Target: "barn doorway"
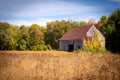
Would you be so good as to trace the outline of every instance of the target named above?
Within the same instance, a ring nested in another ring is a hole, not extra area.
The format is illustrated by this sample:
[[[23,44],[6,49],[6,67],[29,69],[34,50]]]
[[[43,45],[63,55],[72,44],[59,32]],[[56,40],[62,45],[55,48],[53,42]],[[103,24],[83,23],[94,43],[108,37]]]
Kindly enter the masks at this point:
[[[68,51],[70,52],[74,50],[74,45],[70,45],[72,44],[68,45]]]

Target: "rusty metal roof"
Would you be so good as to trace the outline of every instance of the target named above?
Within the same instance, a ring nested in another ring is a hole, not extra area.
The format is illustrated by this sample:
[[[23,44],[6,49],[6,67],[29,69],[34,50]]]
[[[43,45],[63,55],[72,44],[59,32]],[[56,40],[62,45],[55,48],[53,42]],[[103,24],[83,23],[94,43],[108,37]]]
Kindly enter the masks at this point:
[[[87,32],[92,26],[93,25],[88,25],[86,26],[74,28],[72,28],[62,36],[60,40],[70,40],[83,39],[84,35],[85,37]]]

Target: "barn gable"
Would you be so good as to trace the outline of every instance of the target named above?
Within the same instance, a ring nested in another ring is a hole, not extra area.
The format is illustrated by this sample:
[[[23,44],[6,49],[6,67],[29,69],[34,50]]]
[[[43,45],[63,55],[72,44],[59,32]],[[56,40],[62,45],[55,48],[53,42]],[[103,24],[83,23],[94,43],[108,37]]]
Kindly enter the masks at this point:
[[[72,28],[61,37],[59,44],[59,49],[61,50],[68,51],[72,51],[77,50],[83,48],[85,41],[89,39],[89,40],[93,41],[94,39],[94,33],[92,32],[97,31],[95,32],[99,33],[99,39],[103,41],[102,44],[105,45],[105,38],[104,37],[97,28],[93,25],[89,25],[87,26],[75,28]]]

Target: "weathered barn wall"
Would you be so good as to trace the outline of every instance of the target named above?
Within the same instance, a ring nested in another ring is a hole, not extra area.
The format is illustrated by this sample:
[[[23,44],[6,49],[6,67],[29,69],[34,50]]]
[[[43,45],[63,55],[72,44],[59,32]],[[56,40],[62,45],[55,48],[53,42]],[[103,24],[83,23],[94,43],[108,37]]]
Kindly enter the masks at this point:
[[[76,50],[77,50],[82,47],[82,40],[60,40],[60,50],[69,51],[69,45],[73,45],[73,49]]]
[[[98,36],[98,40],[100,40],[102,45],[105,46],[105,39],[101,32],[93,25],[88,31],[86,35],[87,36],[91,36],[92,37],[92,41],[94,41],[95,34],[99,35]]]

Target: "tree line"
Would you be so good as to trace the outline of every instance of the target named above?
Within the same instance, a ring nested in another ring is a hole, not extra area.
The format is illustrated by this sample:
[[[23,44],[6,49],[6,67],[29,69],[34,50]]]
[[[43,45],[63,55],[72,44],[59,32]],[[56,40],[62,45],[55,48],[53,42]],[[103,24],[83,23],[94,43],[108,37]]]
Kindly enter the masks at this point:
[[[52,48],[54,49],[58,49],[59,45],[59,40],[61,36],[62,38],[62,35],[72,27],[83,26],[87,23],[83,22],[82,20],[81,22],[69,20],[67,21],[64,20],[60,21],[54,21],[47,23],[47,24],[46,28],[45,26],[41,26],[37,24],[33,24],[30,26],[29,26],[21,25],[23,26],[13,25],[6,22],[0,22],[0,50],[51,50]]]
[[[85,26],[86,25],[93,24],[93,21],[91,20],[87,22],[83,21],[77,21],[71,20],[65,21],[67,20],[63,20],[59,21],[56,21],[48,22],[46,26],[41,26],[37,24],[33,24],[30,26],[29,26],[21,25],[23,26],[13,25],[6,22],[0,22],[0,50],[45,50],[58,49],[59,47],[59,40],[65,32],[67,32],[70,28],[75,27]],[[110,16],[109,17],[103,16],[101,18],[99,22],[95,23],[96,26],[101,32],[105,37],[106,39],[106,48],[111,51],[120,51],[119,46],[120,48],[120,15],[120,11],[118,8],[116,11],[112,12]]]
[[[105,37],[106,39],[106,49],[113,52],[120,52],[120,10],[118,7],[118,9],[111,13],[111,15],[107,17],[106,16],[102,16],[100,20],[96,25],[97,27]]]

